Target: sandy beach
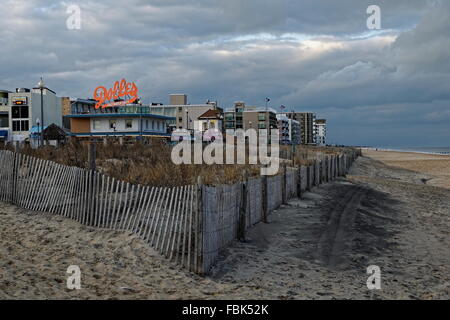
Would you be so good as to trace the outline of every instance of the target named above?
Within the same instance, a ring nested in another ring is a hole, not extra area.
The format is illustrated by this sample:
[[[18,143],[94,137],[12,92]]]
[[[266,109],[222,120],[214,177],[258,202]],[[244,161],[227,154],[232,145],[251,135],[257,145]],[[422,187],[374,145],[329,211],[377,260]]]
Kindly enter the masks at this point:
[[[301,200],[295,199],[270,215],[268,224],[259,224],[250,230],[244,243],[236,242],[222,254],[221,258],[208,277],[200,277],[173,266],[133,235],[115,231],[96,230],[58,216],[25,211],[0,202],[0,299],[450,299],[450,250],[449,243],[450,191],[447,179],[450,175],[449,160],[438,156],[367,151],[355,163],[347,176],[307,192]],[[82,273],[81,290],[66,289],[67,269],[68,265],[79,265]],[[381,290],[368,291],[366,269],[371,264],[381,268]]]
[[[447,188],[450,188],[450,155],[439,155],[418,153],[406,152],[382,151],[367,150],[363,150],[363,154],[366,156],[382,162],[389,166],[401,168],[413,171],[422,174],[427,175],[425,182],[430,185]]]

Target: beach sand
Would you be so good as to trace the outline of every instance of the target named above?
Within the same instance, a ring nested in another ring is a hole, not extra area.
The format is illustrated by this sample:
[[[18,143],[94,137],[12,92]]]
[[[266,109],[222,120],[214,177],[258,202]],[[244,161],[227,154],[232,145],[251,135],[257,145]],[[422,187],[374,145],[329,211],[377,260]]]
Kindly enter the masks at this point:
[[[449,236],[450,190],[423,183],[422,179],[433,175],[395,167],[368,157],[360,157],[354,164],[346,178],[341,178],[304,194],[301,200],[295,199],[270,215],[268,224],[259,224],[249,230],[246,242],[235,242],[222,254],[220,260],[207,277],[200,277],[173,266],[139,239],[127,233],[89,228],[59,216],[25,211],[0,202],[0,299],[326,299],[450,299],[450,259]],[[81,290],[66,289],[67,269],[68,265],[79,265],[81,269]],[[368,290],[366,284],[368,276],[366,270],[369,265],[378,265],[381,270],[381,290]],[[384,154],[391,161],[397,161]]]
[[[424,178],[427,184],[446,188],[450,188],[450,155],[438,155],[417,153],[405,152],[383,151],[367,150],[363,150],[363,154],[368,157],[381,161],[390,166],[401,168],[421,173],[429,176]]]

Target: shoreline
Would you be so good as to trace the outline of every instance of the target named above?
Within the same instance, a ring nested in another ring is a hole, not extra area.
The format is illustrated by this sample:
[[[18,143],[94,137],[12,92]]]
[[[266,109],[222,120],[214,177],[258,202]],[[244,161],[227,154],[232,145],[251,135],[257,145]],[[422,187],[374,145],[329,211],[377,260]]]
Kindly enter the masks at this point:
[[[400,169],[407,170],[420,174],[420,180],[425,184],[450,189],[450,156],[444,155],[409,152],[376,150],[370,149],[362,149],[363,155],[383,163],[386,165]]]
[[[419,154],[434,155],[450,157],[450,151],[446,152],[447,151],[437,152],[427,151],[409,150],[391,149],[385,148],[365,147],[361,147],[362,152],[363,151],[365,150],[383,152],[391,152],[410,153]]]

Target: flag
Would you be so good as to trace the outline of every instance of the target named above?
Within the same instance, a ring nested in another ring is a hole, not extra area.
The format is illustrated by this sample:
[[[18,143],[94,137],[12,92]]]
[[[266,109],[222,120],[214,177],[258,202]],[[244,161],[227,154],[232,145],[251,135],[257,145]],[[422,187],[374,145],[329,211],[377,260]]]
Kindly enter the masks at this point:
[[[281,105],[280,108],[282,110],[286,108],[284,105]]]

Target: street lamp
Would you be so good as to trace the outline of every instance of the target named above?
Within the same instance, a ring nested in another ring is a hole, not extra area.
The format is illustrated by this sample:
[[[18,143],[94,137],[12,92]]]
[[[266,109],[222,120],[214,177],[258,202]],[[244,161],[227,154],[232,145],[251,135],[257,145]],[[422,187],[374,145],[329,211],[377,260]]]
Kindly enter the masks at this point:
[[[44,144],[43,130],[44,124],[43,104],[43,91],[45,87],[45,84],[42,77],[41,77],[39,82],[38,83],[38,88],[40,89],[41,97],[41,125],[40,136],[41,144],[39,145],[43,146]]]
[[[39,131],[40,125],[40,120],[38,117],[36,120],[36,124],[38,128]],[[40,146],[40,140],[38,140],[38,146]]]

